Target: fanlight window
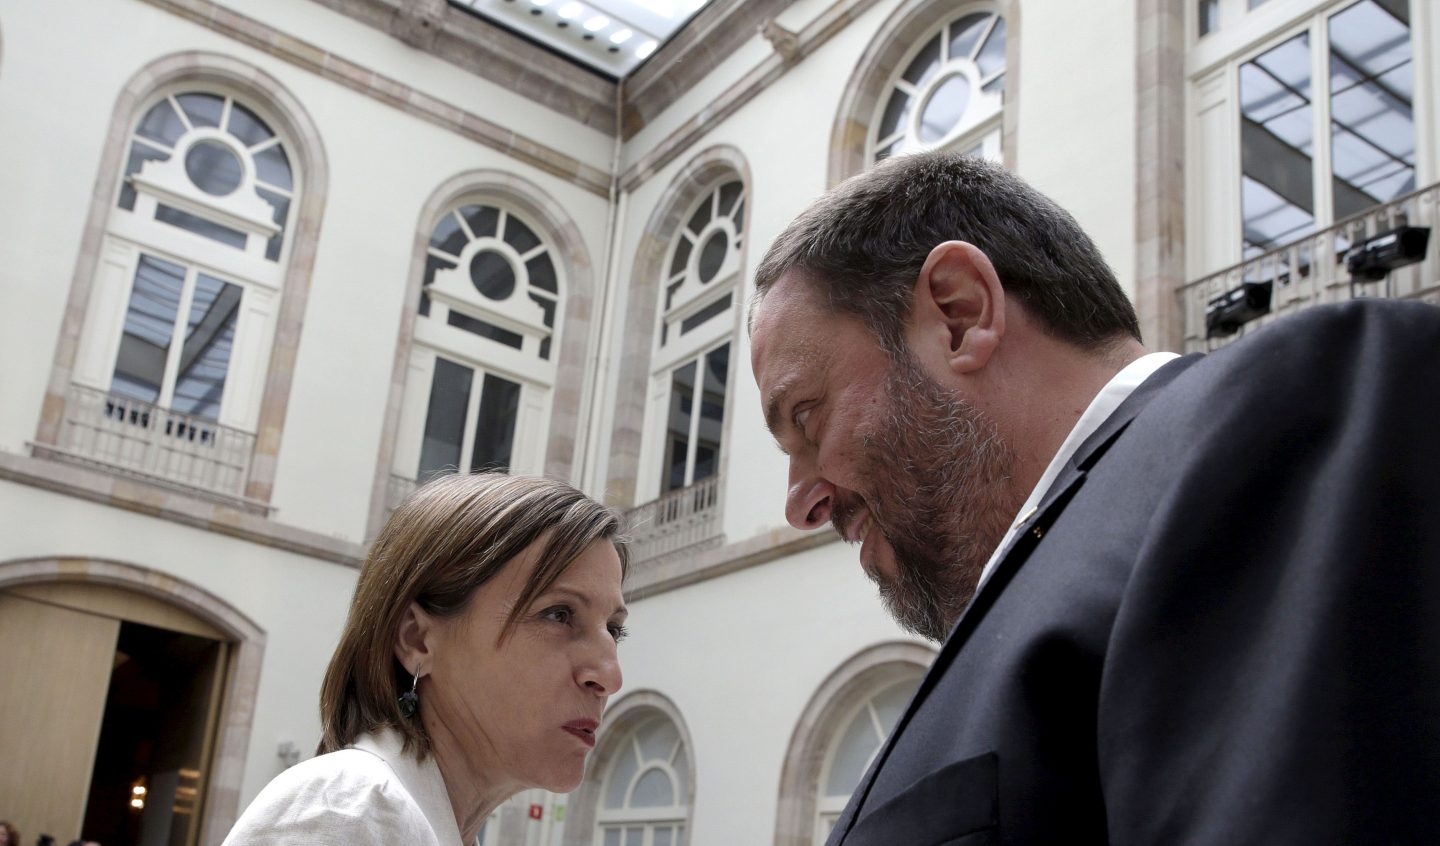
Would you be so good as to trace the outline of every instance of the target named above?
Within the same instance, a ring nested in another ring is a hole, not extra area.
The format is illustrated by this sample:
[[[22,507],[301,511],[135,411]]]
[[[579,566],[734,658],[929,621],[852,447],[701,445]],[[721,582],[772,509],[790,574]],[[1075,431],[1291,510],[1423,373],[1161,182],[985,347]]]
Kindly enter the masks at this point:
[[[873,158],[877,161],[900,153],[952,146],[969,153],[999,159],[999,129],[1005,69],[1005,20],[994,12],[970,12],[950,22],[928,35],[891,85],[889,94],[875,122],[876,130],[872,138]]]
[[[909,678],[884,688],[864,703],[850,719],[830,750],[821,777],[817,825],[815,843],[823,843],[836,823],[848,800],[901,716],[919,684],[919,678]]]
[[[421,316],[442,320],[448,325],[549,362],[559,301],[559,278],[551,249],[527,223],[505,209],[492,205],[464,205],[441,218],[431,235],[419,310]],[[443,308],[431,313],[437,303]]]
[[[598,846],[680,846],[685,840],[688,765],[684,743],[674,723],[662,716],[639,725],[616,754],[606,777],[599,819]]]
[[[739,269],[745,208],[743,185],[739,180],[731,180],[718,186],[698,203],[672,244],[667,276],[663,287],[662,320],[660,331],[660,346],[665,347],[701,328],[727,323],[716,319],[729,313],[734,301],[733,280]]]
[[[201,91],[169,95],[150,108],[140,121],[132,137],[118,207],[273,262],[278,261],[284,242],[284,231],[295,186],[290,162],[280,138],[256,113],[229,97]]]

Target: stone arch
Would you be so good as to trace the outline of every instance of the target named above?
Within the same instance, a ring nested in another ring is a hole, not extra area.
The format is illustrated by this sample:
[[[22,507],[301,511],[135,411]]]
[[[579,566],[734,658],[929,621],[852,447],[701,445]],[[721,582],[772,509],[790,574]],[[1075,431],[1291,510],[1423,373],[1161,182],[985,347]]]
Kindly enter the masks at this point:
[[[744,195],[753,210],[754,183],[744,154],[731,145],[715,145],[696,155],[673,179],[657,203],[641,234],[630,274],[629,303],[624,320],[623,351],[620,362],[606,500],[622,508],[636,505],[638,474],[643,437],[647,392],[661,279],[670,245],[691,205],[723,178],[739,178],[744,187]],[[722,436],[720,467],[724,467],[732,417],[733,390],[727,399]],[[750,214],[742,237],[740,267],[748,267]],[[737,306],[735,330],[739,328],[745,308]]]
[[[550,432],[545,454],[545,474],[566,480],[573,476],[584,377],[588,332],[599,331],[594,267],[580,230],[563,206],[540,187],[512,173],[491,169],[480,169],[455,175],[438,187],[422,207],[413,239],[385,421],[376,476],[372,489],[368,534],[373,537],[380,529],[387,515],[387,487],[399,426],[407,369],[411,352],[427,246],[435,224],[442,214],[465,199],[493,199],[512,206],[529,217],[555,246],[555,253],[564,263],[565,292],[564,315],[553,395]]]
[[[684,798],[687,813],[685,823],[686,836],[683,842],[688,842],[692,829],[696,783],[695,748],[689,730],[677,707],[671,699],[654,690],[640,690],[628,694],[608,707],[599,730],[600,741],[587,763],[586,775],[581,785],[570,797],[562,846],[589,846],[594,842],[599,806],[602,797],[603,777],[632,731],[647,720],[658,715],[671,721],[679,733],[687,753],[687,774],[688,794]]]
[[[189,51],[163,56],[140,69],[121,90],[113,110],[67,302],[35,442],[53,446],[58,443],[65,403],[115,190],[124,165],[131,128],[142,108],[161,92],[182,85],[213,85],[263,107],[288,145],[299,188],[285,266],[282,299],[265,379],[245,498],[267,504],[272,493],[281,434],[287,413],[294,368],[328,185],[328,161],[317,126],[299,101],[278,80],[263,70],[232,57],[209,52]]]
[[[918,643],[898,641],[871,646],[846,660],[823,681],[804,709],[788,745],[780,780],[774,846],[819,846],[812,843],[817,811],[817,794],[826,756],[836,737],[844,728],[842,720],[879,689],[908,675],[923,673],[937,654],[932,648]]]
[[[222,697],[213,756],[204,803],[205,815],[200,843],[219,843],[232,826],[240,811],[241,790],[254,713],[254,704],[266,640],[265,631],[234,606],[200,586],[150,568],[108,559],[53,556],[26,558],[0,562],[0,589],[39,583],[73,582],[114,587],[150,597],[182,610],[221,631],[235,648]]]
[[[1020,0],[982,0],[957,4],[952,0],[904,0],[884,21],[866,48],[844,89],[832,130],[826,184],[831,187],[867,168],[866,148],[871,122],[891,75],[907,53],[928,30],[974,6],[994,8],[1006,21],[1006,75],[1002,124],[1002,150],[1005,167],[1015,169],[1015,133],[1018,126]]]

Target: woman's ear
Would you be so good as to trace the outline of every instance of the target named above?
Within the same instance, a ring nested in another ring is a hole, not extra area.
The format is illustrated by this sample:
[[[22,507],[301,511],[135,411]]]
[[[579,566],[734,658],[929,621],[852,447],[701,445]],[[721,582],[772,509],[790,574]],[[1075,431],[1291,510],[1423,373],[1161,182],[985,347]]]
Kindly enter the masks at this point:
[[[998,346],[1005,330],[1005,295],[993,266],[983,251],[968,242],[950,241],[933,247],[917,278],[914,299],[914,319],[920,342],[930,338],[945,345],[943,352],[948,367],[955,373],[972,373],[984,367]]]
[[[423,675],[432,663],[435,619],[418,606],[418,602],[411,602],[404,612],[397,631],[394,649],[397,660],[413,675]]]

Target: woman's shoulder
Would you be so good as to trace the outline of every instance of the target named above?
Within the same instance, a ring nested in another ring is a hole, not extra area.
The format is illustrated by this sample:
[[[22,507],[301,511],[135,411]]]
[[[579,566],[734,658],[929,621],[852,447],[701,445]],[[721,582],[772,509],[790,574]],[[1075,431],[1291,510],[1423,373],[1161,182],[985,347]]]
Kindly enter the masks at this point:
[[[262,790],[233,827],[224,846],[260,846],[303,841],[316,844],[344,844],[435,843],[434,835],[421,809],[384,759],[367,750],[348,748],[309,759],[280,773]]]

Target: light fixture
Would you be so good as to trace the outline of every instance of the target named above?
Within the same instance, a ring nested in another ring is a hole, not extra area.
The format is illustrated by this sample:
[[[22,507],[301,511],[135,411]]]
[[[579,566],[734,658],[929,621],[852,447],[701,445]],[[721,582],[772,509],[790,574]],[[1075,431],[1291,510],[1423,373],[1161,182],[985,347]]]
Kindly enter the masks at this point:
[[[579,16],[585,12],[584,8],[580,3],[571,1],[561,6],[557,11],[557,15],[562,19],[567,20],[571,20]]]
[[[1377,281],[1385,278],[1391,270],[1422,261],[1426,253],[1430,232],[1428,227],[1401,226],[1373,236],[1353,246],[1346,255],[1346,265],[1353,281]]]
[[[596,32],[606,27],[610,22],[608,18],[602,15],[597,15],[584,22],[584,28],[591,33]]]
[[[132,794],[141,797],[145,796],[147,792],[147,788],[141,785],[135,785],[132,789]]]
[[[635,50],[635,56],[640,59],[645,59],[657,49],[658,45],[655,40],[649,40],[639,45]]]
[[[622,44],[632,38],[634,33],[629,29],[622,29],[612,33],[609,39],[612,43],[617,45]]]
[[[1247,282],[1210,300],[1206,305],[1205,318],[1207,339],[1234,334],[1245,323],[1269,313],[1273,283],[1267,282]]]

